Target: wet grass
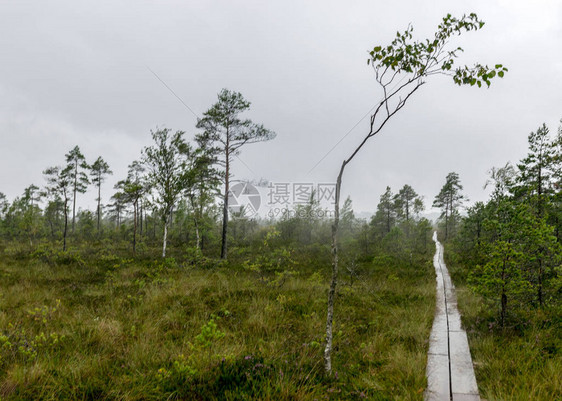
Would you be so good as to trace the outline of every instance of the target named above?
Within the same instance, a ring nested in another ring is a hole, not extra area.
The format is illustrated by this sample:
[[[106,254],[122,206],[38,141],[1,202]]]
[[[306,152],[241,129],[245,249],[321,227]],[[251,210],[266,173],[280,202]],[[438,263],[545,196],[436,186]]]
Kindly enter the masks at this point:
[[[330,378],[323,373],[322,358],[329,265],[325,260],[307,260],[305,252],[301,252],[296,275],[290,277],[280,286],[267,284],[237,263],[207,269],[183,263],[181,257],[166,261],[89,255],[77,260],[46,260],[40,257],[14,257],[5,253],[0,263],[0,399],[5,400],[245,400],[321,400],[334,399],[421,400],[426,385],[425,370],[428,339],[434,311],[434,274],[430,262],[422,262],[413,266],[397,263],[362,263],[352,286],[343,273],[336,304],[333,374]]]
[[[558,307],[531,308],[525,311],[510,310],[509,318],[505,328],[499,326],[498,306],[475,294],[465,283],[466,272],[461,266],[449,265],[457,288],[459,307],[468,337],[481,397],[489,401],[496,400],[539,400],[549,401],[562,399],[562,310]]]

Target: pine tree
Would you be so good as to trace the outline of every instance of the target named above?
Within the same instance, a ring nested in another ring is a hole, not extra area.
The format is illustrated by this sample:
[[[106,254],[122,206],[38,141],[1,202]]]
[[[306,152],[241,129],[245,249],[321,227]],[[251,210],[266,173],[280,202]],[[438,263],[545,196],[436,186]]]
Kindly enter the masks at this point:
[[[411,186],[406,184],[399,191],[395,196],[395,206],[397,210],[397,216],[402,220],[406,221],[408,223],[414,212],[414,207],[417,199],[421,200],[419,196]]]
[[[55,200],[59,199],[62,200],[62,206],[64,217],[63,242],[63,251],[66,251],[66,247],[68,228],[68,213],[70,197],[75,187],[75,175],[73,175],[73,166],[68,164],[65,168],[57,167],[50,167],[43,172],[47,181],[46,191],[46,195]]]
[[[535,209],[538,216],[543,218],[548,195],[552,190],[552,163],[555,157],[555,149],[549,137],[549,128],[544,124],[534,132],[531,132],[528,137],[529,151],[528,155],[517,164],[519,174],[516,180],[516,184],[513,189],[515,196],[520,199],[526,199],[529,204]]]
[[[459,174],[452,172],[447,175],[445,184],[444,185],[435,199],[433,203],[433,207],[437,207],[441,209],[441,219],[444,219],[445,225],[445,241],[447,241],[455,226],[455,223],[459,216],[459,212],[458,210],[464,201],[467,200],[461,193],[463,187],[460,183]]]
[[[240,114],[250,109],[250,103],[238,92],[222,89],[218,96],[218,100],[213,106],[203,113],[203,117],[197,121],[197,128],[203,129],[202,133],[197,136],[197,141],[209,149],[216,149],[217,164],[224,169],[223,218],[221,241],[221,259],[227,259],[228,202],[230,183],[232,177],[231,168],[233,157],[239,154],[241,147],[248,144],[272,140],[276,136],[273,131],[266,129],[263,125],[254,123],[250,119],[241,119]]]
[[[89,166],[91,181],[98,189],[98,195],[96,199],[97,203],[96,218],[97,216],[97,227],[98,235],[100,234],[101,210],[101,185],[105,180],[107,175],[113,174],[108,165],[100,155],[96,160],[91,166]]]
[[[76,206],[76,201],[77,193],[85,193],[89,182],[88,177],[84,171],[85,170],[89,169],[89,167],[84,156],[77,145],[65,155],[67,164],[66,169],[72,184],[73,201],[72,222],[72,231],[73,233],[75,228]]]
[[[381,237],[389,233],[395,224],[397,214],[396,211],[396,205],[394,201],[394,196],[390,187],[387,185],[385,192],[380,197],[376,212],[371,221],[371,225],[375,228],[375,232],[381,233]]]

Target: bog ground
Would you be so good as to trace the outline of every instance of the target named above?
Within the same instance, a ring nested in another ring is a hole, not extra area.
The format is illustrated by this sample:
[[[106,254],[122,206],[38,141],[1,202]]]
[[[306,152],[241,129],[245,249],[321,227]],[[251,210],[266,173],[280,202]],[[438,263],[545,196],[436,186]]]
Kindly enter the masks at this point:
[[[327,262],[325,249],[311,249],[295,255],[299,271],[280,281],[262,279],[258,274],[233,262],[221,267],[199,267],[181,258],[161,260],[141,259],[135,260],[109,255],[101,249],[88,255],[36,253],[35,257],[24,257],[12,248],[7,248],[0,266],[1,282],[0,312],[1,342],[0,396],[5,400],[68,399],[142,400],[147,399],[260,399],[264,400],[315,399],[422,399],[425,386],[425,368],[429,334],[434,310],[434,278],[431,263],[397,263],[389,258],[361,263],[354,277],[342,277],[335,323],[334,377],[325,377],[322,364],[327,277],[318,266]]]

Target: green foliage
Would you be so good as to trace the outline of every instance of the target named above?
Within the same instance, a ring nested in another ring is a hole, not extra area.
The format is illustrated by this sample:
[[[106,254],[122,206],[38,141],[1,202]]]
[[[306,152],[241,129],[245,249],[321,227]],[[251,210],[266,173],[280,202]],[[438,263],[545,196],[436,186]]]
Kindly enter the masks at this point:
[[[530,399],[535,400],[555,400],[562,391],[562,384],[559,379],[559,373],[562,368],[562,325],[560,319],[562,309],[551,307],[537,310],[519,311],[521,321],[518,325],[512,320],[502,328],[497,321],[498,314],[496,310],[489,307],[485,299],[461,284],[456,286],[459,305],[463,319],[463,324],[469,337],[470,346],[481,397],[490,400]]]
[[[280,286],[284,284],[286,279],[296,274],[295,270],[296,262],[293,256],[293,250],[284,246],[275,246],[275,242],[280,238],[280,232],[274,229],[268,231],[265,235],[261,245],[258,250],[257,256],[251,260],[244,261],[244,268],[250,271],[257,273],[260,280],[271,285]]]
[[[521,267],[523,256],[521,252],[516,251],[511,243],[500,240],[493,244],[488,251],[489,256],[488,261],[481,269],[478,265],[469,277],[469,282],[473,284],[472,288],[478,293],[491,298],[495,298],[497,304],[501,306],[500,314],[502,326],[506,315],[508,304],[525,298],[530,293],[530,286],[523,276]]]
[[[481,295],[494,299],[493,306],[499,309],[498,319],[503,324],[506,318],[510,324],[518,324],[527,311],[561,304],[557,287],[562,250],[560,246],[560,222],[558,218],[558,206],[559,186],[553,181],[562,159],[558,157],[558,138],[550,139],[548,127],[544,126],[529,135],[529,153],[517,166],[517,171],[509,163],[500,168],[492,168],[490,172],[491,178],[486,185],[494,184],[491,199],[486,203],[479,203],[468,209],[468,215],[463,220],[459,236],[456,242],[456,249],[460,256],[459,261],[465,265],[473,289]]]
[[[176,203],[179,196],[184,187],[187,172],[185,155],[191,152],[191,147],[184,141],[184,131],[178,131],[172,135],[170,129],[160,129],[151,133],[155,145],[143,148],[143,163],[148,167],[148,179],[151,186],[156,192],[156,202],[161,209],[162,217],[163,221],[167,221],[173,207]]]
[[[493,68],[478,63],[471,67],[464,66],[453,69],[455,60],[463,50],[459,47],[451,49],[446,48],[452,36],[459,35],[463,32],[481,29],[485,24],[472,12],[459,18],[454,17],[449,14],[443,18],[436,31],[434,38],[423,41],[413,41],[413,29],[411,25],[403,32],[397,32],[396,37],[388,46],[375,46],[371,52],[367,64],[373,64],[378,74],[380,71],[384,75],[388,69],[400,73],[400,72],[412,74],[413,80],[437,74],[442,74],[451,76],[456,84],[461,85],[481,86],[485,84],[489,87],[493,78],[498,77],[502,78],[507,70],[502,64],[496,64]]]
[[[394,261],[380,265],[358,262],[356,268],[361,278],[351,287],[343,287],[339,295],[345,302],[339,307],[343,317],[335,328],[335,345],[343,351],[334,366],[339,378],[325,378],[320,365],[326,276],[319,268],[326,263],[328,249],[318,244],[296,248],[291,255],[297,274],[281,286],[263,284],[255,279],[255,273],[242,268],[241,263],[262,250],[258,247],[237,255],[233,252],[230,264],[201,269],[196,264],[184,269],[182,251],[170,247],[174,259],[160,259],[155,248],[150,248],[151,257],[132,258],[126,243],[88,243],[72,250],[87,262],[82,266],[57,262],[56,246],[41,245],[41,251],[32,256],[23,253],[21,260],[6,256],[0,262],[0,383],[3,400],[54,398],[62,400],[83,399],[252,399],[269,397],[278,400],[300,399],[313,400],[329,395],[332,399],[379,398],[407,398],[425,386],[425,348],[433,313],[434,280],[431,270],[422,265],[414,268]],[[271,251],[284,246],[282,239],[273,232],[262,238]],[[413,398],[422,400],[422,391]]]
[[[215,166],[219,169],[211,169],[205,180],[209,183],[217,184],[220,177],[224,183],[223,200],[222,208],[223,208],[221,243],[221,259],[226,259],[227,255],[229,202],[229,194],[232,175],[231,168],[232,158],[240,153],[242,147],[249,144],[275,139],[276,134],[261,124],[257,124],[249,119],[242,119],[241,114],[250,109],[250,102],[245,99],[241,93],[223,89],[218,94],[217,102],[208,109],[198,121],[196,126],[204,131],[196,135],[196,140],[202,150],[204,149],[202,161],[205,166],[210,167]],[[202,181],[195,178],[194,183]],[[203,189],[200,185],[199,192]]]
[[[42,243],[30,254],[31,258],[42,262],[52,266],[59,265],[65,265],[84,266],[85,262],[80,253],[75,250],[62,251],[52,246],[52,244],[46,243]]]
[[[459,174],[452,172],[447,175],[445,183],[434,199],[433,206],[441,209],[441,214],[440,218],[444,224],[445,241],[454,236],[458,221],[460,220],[459,209],[462,205],[463,202],[467,200],[465,196],[460,192],[464,189],[460,183]]]
[[[225,336],[225,332],[219,330],[217,325],[215,321],[219,319],[219,317],[212,315],[210,320],[205,324],[201,328],[201,333],[195,337],[195,342],[197,346],[204,348],[208,348],[212,346],[214,342],[221,339]],[[228,316],[230,314],[227,310],[224,315]]]

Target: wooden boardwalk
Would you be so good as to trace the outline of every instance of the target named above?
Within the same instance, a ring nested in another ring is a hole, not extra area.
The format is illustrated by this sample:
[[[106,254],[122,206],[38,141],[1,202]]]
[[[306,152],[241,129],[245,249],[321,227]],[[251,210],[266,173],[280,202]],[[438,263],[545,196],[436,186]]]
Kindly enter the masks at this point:
[[[456,401],[476,401],[480,400],[466,333],[461,326],[460,315],[457,308],[457,302],[453,284],[443,259],[443,247],[437,239],[437,235],[435,232],[433,238],[436,244],[436,252],[434,258],[437,285],[436,312],[430,338],[430,344],[426,371],[428,386],[424,398],[429,401],[451,400]]]

